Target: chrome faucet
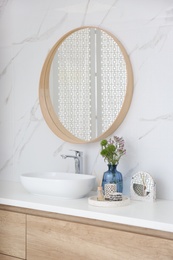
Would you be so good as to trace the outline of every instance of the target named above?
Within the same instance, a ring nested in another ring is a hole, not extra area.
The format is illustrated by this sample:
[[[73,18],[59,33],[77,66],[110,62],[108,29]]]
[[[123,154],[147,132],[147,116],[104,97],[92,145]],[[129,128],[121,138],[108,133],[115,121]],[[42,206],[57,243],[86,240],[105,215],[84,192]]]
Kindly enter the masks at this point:
[[[83,173],[83,153],[79,151],[73,150],[70,150],[75,152],[75,155],[63,155],[62,153],[61,157],[64,159],[69,158],[73,158],[75,161],[75,173],[79,174]]]

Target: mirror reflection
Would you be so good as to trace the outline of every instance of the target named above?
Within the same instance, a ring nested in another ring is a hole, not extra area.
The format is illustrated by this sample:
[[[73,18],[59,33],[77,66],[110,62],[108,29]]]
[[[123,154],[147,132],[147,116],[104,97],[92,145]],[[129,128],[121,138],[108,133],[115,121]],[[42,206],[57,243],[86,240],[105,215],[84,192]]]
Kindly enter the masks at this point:
[[[112,34],[102,29],[93,27],[81,27],[73,30],[67,33],[60,39],[55,44],[50,51],[45,61],[41,72],[39,94],[40,106],[45,120],[52,131],[59,137],[67,142],[76,143],[84,143],[95,142],[107,137],[113,133],[117,129],[124,119],[128,111],[131,102],[133,91],[133,76],[131,64],[129,58],[125,49],[119,40]]]
[[[89,141],[95,139],[107,131],[116,119],[119,114],[124,102],[127,89],[127,68],[125,59],[122,51],[119,45],[111,35],[101,29],[89,27],[91,28],[83,28],[68,35],[58,46],[51,64],[49,80],[50,90],[50,96],[53,108],[62,125],[74,136],[85,141]]]

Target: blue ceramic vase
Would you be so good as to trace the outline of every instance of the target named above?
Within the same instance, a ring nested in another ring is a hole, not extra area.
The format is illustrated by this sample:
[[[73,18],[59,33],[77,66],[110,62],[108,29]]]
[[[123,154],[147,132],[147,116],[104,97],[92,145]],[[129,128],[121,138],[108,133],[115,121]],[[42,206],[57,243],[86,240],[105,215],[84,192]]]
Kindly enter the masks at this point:
[[[118,192],[122,193],[123,191],[123,178],[121,172],[117,171],[117,165],[108,165],[108,169],[105,173],[104,171],[102,182],[103,191],[104,189],[104,185],[106,184],[115,183],[117,187],[117,192]]]

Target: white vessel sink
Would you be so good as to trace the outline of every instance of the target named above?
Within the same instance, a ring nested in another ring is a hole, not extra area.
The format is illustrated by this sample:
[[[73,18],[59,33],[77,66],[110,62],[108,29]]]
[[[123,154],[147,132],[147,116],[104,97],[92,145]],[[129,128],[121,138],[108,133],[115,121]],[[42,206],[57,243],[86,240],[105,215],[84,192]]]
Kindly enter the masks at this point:
[[[85,196],[93,189],[95,182],[96,177],[92,175],[78,174],[73,173],[53,172],[46,172],[44,173],[25,173],[20,176],[21,182],[25,189],[31,193],[34,194],[40,195],[44,195],[60,197],[72,199],[76,199],[81,198]]]

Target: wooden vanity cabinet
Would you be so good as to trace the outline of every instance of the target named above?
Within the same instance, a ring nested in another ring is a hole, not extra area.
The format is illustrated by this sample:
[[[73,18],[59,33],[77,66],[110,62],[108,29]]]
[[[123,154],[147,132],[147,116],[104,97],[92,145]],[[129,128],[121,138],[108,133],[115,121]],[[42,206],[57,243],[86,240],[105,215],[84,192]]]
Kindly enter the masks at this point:
[[[0,254],[0,260],[23,260],[20,258],[13,257],[6,255]]]
[[[117,260],[121,259],[124,260],[154,260],[158,259],[165,260],[173,260],[173,233],[160,231],[101,221],[59,214],[13,207],[7,206],[8,211],[0,210],[0,220],[1,224],[0,233],[0,256],[0,260],[15,260],[19,259],[36,260]],[[25,223],[26,225],[26,240],[25,237]],[[26,255],[25,252],[25,242],[26,244]],[[4,207],[0,206],[1,210]]]
[[[25,241],[26,235],[26,230],[25,232],[26,224],[26,215],[21,213],[12,212],[4,210],[0,210],[0,259],[4,260],[19,259],[25,259],[25,247],[26,239]],[[11,258],[13,257],[11,256],[15,257],[17,258]]]
[[[163,238],[154,236],[121,230],[114,229],[113,226],[108,227],[96,226],[88,224],[76,223],[69,221],[60,220],[49,218],[34,216],[27,216],[27,260],[55,260],[59,259],[68,260],[84,260],[82,259],[91,260],[106,260],[104,259],[113,260],[123,259],[126,260],[143,259],[150,260],[162,259],[164,260],[173,259],[173,240]]]

